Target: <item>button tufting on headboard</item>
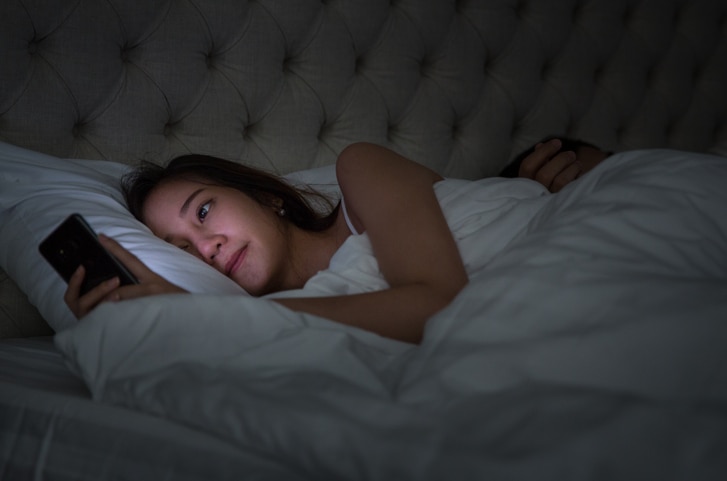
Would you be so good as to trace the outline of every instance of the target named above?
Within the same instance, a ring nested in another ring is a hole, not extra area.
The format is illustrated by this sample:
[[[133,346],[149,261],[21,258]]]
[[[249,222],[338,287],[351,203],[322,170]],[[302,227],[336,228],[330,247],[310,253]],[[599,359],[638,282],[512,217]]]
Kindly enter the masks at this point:
[[[191,151],[223,156],[282,173],[332,163],[344,147],[355,140],[383,143],[447,175],[472,178],[496,173],[513,155],[548,134],[568,133],[611,149],[666,146],[692,150],[727,151],[727,104],[723,91],[727,81],[727,4],[722,0],[621,0],[466,0],[346,0],[168,0],[154,3],[143,0],[58,0],[50,4],[17,0],[0,3],[0,139],[66,157],[109,158],[130,163],[144,158],[158,162]]]

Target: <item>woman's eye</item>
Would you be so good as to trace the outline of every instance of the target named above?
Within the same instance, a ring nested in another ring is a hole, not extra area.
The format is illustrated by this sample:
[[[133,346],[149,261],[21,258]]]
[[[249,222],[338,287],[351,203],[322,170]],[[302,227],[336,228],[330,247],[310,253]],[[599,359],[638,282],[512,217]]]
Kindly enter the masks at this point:
[[[204,222],[204,221],[206,217],[209,212],[210,204],[212,203],[208,202],[200,206],[200,207],[197,214],[199,222]]]

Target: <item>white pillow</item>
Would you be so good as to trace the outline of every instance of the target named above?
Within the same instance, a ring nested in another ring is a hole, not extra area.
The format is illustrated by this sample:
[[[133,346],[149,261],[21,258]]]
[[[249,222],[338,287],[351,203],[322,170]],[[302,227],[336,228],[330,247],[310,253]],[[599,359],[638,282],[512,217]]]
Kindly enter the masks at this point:
[[[194,293],[245,294],[244,290],[233,281],[203,262],[156,237],[142,224],[132,217],[126,208],[119,186],[119,178],[130,167],[115,162],[61,159],[0,142],[0,265],[27,295],[53,329],[59,331],[74,325],[77,321],[62,299],[67,285],[37,251],[39,243],[72,212],[81,213],[97,233],[103,233],[115,239],[136,255],[154,271],[182,288]]]

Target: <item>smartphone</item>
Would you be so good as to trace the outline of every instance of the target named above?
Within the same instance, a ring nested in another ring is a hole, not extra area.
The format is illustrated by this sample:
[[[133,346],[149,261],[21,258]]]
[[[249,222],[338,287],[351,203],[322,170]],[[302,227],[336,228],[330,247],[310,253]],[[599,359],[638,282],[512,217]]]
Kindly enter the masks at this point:
[[[80,214],[72,214],[64,221],[46,238],[39,244],[39,251],[63,279],[68,283],[71,276],[80,265],[84,266],[86,272],[81,287],[81,296],[105,280],[119,276],[121,285],[138,284],[138,280],[129,270],[100,244],[96,234]]]

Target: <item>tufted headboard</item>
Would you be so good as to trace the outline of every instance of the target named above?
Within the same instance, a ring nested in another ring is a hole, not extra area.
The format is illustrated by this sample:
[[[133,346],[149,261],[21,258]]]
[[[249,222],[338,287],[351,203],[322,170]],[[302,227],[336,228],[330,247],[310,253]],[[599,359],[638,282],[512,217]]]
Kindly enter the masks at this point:
[[[0,4],[0,140],[63,157],[106,159],[135,163],[140,159],[162,162],[187,152],[212,154],[280,173],[334,163],[338,152],[353,141],[371,141],[388,146],[451,177],[475,178],[496,174],[510,158],[549,133],[585,139],[612,151],[650,146],[727,153],[727,2],[721,0],[248,0],[3,0]]]

